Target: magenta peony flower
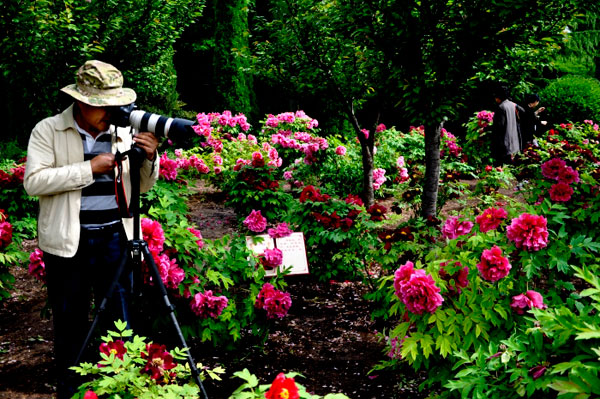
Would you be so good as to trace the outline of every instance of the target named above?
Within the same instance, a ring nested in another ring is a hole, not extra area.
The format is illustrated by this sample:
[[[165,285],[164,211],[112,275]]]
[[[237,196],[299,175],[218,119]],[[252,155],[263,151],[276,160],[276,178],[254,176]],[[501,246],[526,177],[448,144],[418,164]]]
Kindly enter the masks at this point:
[[[198,293],[194,296],[190,305],[193,312],[198,316],[205,318],[210,317],[215,318],[219,317],[227,306],[228,302],[228,298],[225,296],[214,296],[211,290],[208,290],[204,293]]]
[[[511,225],[507,227],[507,237],[514,242],[517,248],[522,248],[531,251],[537,251],[547,246],[548,241],[547,220],[542,216],[533,215],[525,213],[511,221]]]
[[[554,158],[550,160],[545,162],[541,166],[541,171],[543,176],[547,178],[557,180],[561,170],[566,167],[566,162],[559,158]]]
[[[12,241],[12,233],[13,231],[12,226],[9,222],[5,221],[1,221],[0,224],[0,249],[7,247]]]
[[[36,279],[43,283],[47,282],[46,281],[46,277],[45,264],[43,261],[43,252],[37,247],[30,255],[29,260],[30,258],[29,270],[28,268],[29,274],[33,275]]]
[[[553,184],[549,190],[550,197],[552,201],[559,202],[568,202],[571,198],[574,191],[567,183],[561,182],[557,182],[559,183]]]
[[[450,239],[454,239],[462,235],[468,234],[472,231],[473,223],[469,221],[465,221],[459,222],[458,217],[449,217],[442,228],[442,237]]]
[[[255,302],[255,307],[261,309],[264,307],[264,302],[266,298],[274,294],[275,290],[274,286],[269,283],[265,283],[261,289],[259,293]]]
[[[399,268],[395,273],[394,285],[397,295],[406,306],[409,311],[416,314],[421,314],[426,311],[432,313],[443,303],[443,297],[439,294],[440,290],[435,284],[433,278],[421,269],[414,269],[412,262],[408,262]]]
[[[579,183],[580,180],[578,171],[569,166],[567,166],[559,170],[558,176],[557,178],[559,182],[568,184],[569,185],[575,183]]]
[[[263,309],[267,312],[267,318],[271,319],[278,318],[282,318],[286,316],[291,306],[292,302],[290,294],[277,290],[275,290],[273,294],[269,296],[264,298],[264,305]]]
[[[278,267],[282,264],[283,254],[281,250],[277,248],[272,249],[265,249],[261,262],[265,268],[269,268],[270,269]]]
[[[490,207],[484,211],[476,217],[476,221],[479,225],[480,231],[484,233],[491,230],[495,230],[503,221],[508,215],[506,211],[502,208],[498,208]]]
[[[92,391],[86,391],[83,397],[83,399],[98,399],[98,398],[97,394]]]
[[[254,232],[262,232],[266,229],[267,223],[267,219],[262,216],[260,210],[252,210],[249,216],[244,220],[243,224],[250,230]]]
[[[381,132],[386,130],[387,129],[385,125],[381,123],[382,124],[377,125],[377,126],[375,131],[377,132]]]
[[[346,149],[345,147],[340,145],[335,149],[335,153],[338,155],[342,156],[346,154]]]
[[[141,218],[141,226],[143,238],[148,245],[149,250],[152,254],[156,256],[163,251],[163,246],[165,239],[164,232],[159,222],[146,218]]]
[[[178,266],[175,259],[170,259],[168,255],[162,253],[156,260],[157,267],[161,277],[162,281],[166,288],[176,289],[185,277],[185,273],[183,269]]]
[[[280,223],[274,228],[268,229],[268,233],[270,237],[274,238],[278,238],[287,237],[293,233],[293,231],[289,229],[287,223]]]
[[[150,374],[150,377],[155,380],[168,381],[169,376],[168,371],[176,367],[176,365],[173,361],[173,357],[166,349],[165,345],[151,343],[146,345],[146,353],[141,351],[141,357],[148,360],[142,372],[143,373]]]
[[[541,294],[537,292],[529,289],[526,293],[513,296],[510,306],[517,314],[523,314],[526,310],[534,308],[544,309],[548,307],[544,303],[543,298]]]
[[[508,275],[511,268],[511,266],[507,258],[502,256],[502,250],[497,246],[493,246],[491,249],[483,251],[480,262],[477,266],[483,278],[488,281],[495,282]]]

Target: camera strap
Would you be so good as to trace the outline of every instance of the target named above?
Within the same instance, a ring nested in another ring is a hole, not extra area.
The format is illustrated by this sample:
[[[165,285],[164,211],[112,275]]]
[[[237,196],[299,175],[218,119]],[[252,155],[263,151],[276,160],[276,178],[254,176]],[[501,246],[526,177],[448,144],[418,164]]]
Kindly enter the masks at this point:
[[[117,172],[115,175],[115,194],[118,207],[121,218],[128,218],[133,217],[129,209],[127,198],[125,194],[122,169],[123,156],[118,150],[115,156],[115,164]]]

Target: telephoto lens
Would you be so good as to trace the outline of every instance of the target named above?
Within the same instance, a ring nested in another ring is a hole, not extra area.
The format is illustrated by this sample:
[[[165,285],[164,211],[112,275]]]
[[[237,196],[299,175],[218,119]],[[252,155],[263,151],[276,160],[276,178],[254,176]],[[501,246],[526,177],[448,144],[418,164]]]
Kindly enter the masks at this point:
[[[170,139],[175,142],[189,138],[189,135],[194,133],[192,126],[195,122],[190,120],[177,118],[172,118],[139,110],[135,110],[130,113],[129,121],[131,125],[139,131],[146,131],[154,133],[157,137],[161,136]]]

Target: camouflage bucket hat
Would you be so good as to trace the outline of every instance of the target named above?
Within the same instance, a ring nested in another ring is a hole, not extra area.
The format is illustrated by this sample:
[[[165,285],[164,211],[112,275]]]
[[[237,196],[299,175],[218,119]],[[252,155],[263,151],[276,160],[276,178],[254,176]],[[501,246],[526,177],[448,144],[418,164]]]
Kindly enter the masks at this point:
[[[96,60],[90,60],[80,67],[76,76],[76,83],[67,86],[61,89],[61,91],[86,104],[99,107],[104,106],[117,106],[128,105],[136,100],[136,94],[134,90],[122,87],[123,83],[123,77],[121,72],[112,65]]]

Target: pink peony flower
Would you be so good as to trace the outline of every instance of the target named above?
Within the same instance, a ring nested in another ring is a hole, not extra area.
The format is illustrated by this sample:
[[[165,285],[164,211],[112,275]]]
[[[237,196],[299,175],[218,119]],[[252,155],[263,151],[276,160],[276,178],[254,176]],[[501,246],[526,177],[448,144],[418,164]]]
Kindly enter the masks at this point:
[[[408,262],[399,268],[395,273],[394,286],[396,290],[396,294],[406,306],[409,311],[416,314],[421,314],[425,312],[433,313],[443,303],[443,297],[439,294],[440,290],[435,284],[434,279],[422,269],[415,270],[411,262]]]
[[[385,182],[387,179],[385,176],[386,171],[382,168],[377,168],[373,170],[373,188],[376,190],[380,188]]]
[[[29,255],[30,262],[28,272],[32,275],[38,280],[43,283],[47,282],[46,281],[46,277],[45,264],[43,261],[43,253],[38,247]]]
[[[483,278],[488,281],[495,282],[508,275],[511,268],[511,266],[507,258],[502,255],[502,250],[497,246],[493,246],[491,249],[483,251],[480,262],[477,266]]]
[[[525,213],[511,221],[511,225],[507,227],[507,236],[509,240],[513,241],[518,248],[522,248],[531,251],[537,251],[547,246],[548,240],[547,220],[542,216],[533,215]]]
[[[243,224],[250,230],[254,232],[262,232],[266,229],[267,223],[267,219],[262,216],[260,210],[252,210],[249,216],[244,220]]]
[[[197,238],[196,242],[200,250],[201,249],[205,246],[204,245],[203,238],[201,232],[195,228],[189,227],[188,230],[189,231]]]
[[[335,153],[338,155],[342,156],[346,154],[346,149],[345,147],[340,145],[335,149]]]
[[[476,217],[476,221],[479,225],[480,231],[484,233],[491,230],[495,230],[504,220],[508,215],[506,211],[501,208],[497,208],[491,207],[488,208]]]
[[[442,229],[442,237],[450,239],[454,239],[462,235],[468,234],[472,231],[473,223],[469,221],[464,221],[460,222],[457,217],[454,216],[447,219]]]
[[[98,398],[97,394],[92,391],[86,391],[84,395],[83,399],[98,399]]]
[[[197,293],[193,298],[190,304],[192,311],[198,316],[205,318],[210,317],[215,318],[219,317],[227,306],[228,302],[228,298],[225,296],[214,296],[211,290],[208,290],[204,293]]]
[[[386,130],[387,129],[385,125],[383,124],[379,124],[376,128],[375,132],[381,132]]]
[[[369,138],[369,131],[366,129],[361,129],[361,131],[363,134],[366,140],[367,139]]]
[[[544,304],[543,298],[541,294],[537,292],[529,289],[526,293],[513,296],[510,306],[517,314],[523,314],[526,310],[534,308],[543,309],[547,308],[547,305]]]
[[[148,248],[151,253],[156,256],[163,251],[163,246],[165,239],[164,232],[159,222],[146,218],[142,218],[141,223],[142,233],[144,241],[148,244]]]
[[[574,191],[567,183],[561,182],[557,182],[559,183],[553,184],[549,190],[550,197],[552,201],[559,202],[568,202],[571,198]]]
[[[287,224],[288,223],[280,223],[274,228],[268,229],[268,233],[270,237],[275,238],[279,238],[286,237],[292,234],[292,230],[290,230]]]
[[[566,167],[566,162],[559,158],[554,158],[550,160],[545,162],[541,166],[541,171],[543,176],[547,178],[557,180],[561,170]]]
[[[275,289],[270,283],[265,283],[258,295],[255,304],[255,308],[264,309],[267,313],[267,318],[284,318],[291,306],[292,302],[289,294]]]

